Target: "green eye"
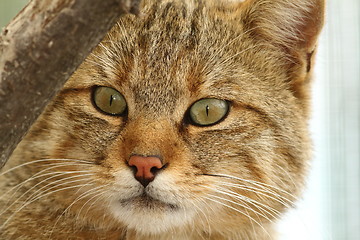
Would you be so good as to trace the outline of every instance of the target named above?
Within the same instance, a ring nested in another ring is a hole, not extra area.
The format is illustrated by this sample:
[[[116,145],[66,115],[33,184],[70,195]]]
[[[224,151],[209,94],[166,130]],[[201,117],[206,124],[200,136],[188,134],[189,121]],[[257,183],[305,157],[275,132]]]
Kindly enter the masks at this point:
[[[217,123],[224,119],[224,118],[227,114],[229,110],[229,105],[227,101],[218,99],[206,98],[208,99],[202,99],[194,103],[191,107],[189,111],[190,117],[193,123],[197,125],[204,126],[212,125]]]
[[[120,115],[124,113],[126,109],[127,105],[125,99],[121,93],[114,89],[109,87],[98,87],[94,90],[93,95],[93,100],[96,107],[102,111],[107,114],[114,115]]]

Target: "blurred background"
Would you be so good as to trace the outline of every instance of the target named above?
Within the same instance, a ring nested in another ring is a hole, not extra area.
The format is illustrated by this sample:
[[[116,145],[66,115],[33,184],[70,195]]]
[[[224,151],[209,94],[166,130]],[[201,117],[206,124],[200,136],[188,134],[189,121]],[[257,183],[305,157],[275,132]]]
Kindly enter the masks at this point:
[[[310,124],[314,143],[314,158],[307,191],[297,210],[290,212],[279,227],[282,234],[282,240],[302,240],[307,239],[316,240],[360,240],[360,234],[360,89],[360,0],[327,0],[327,11],[326,24],[321,37],[317,58],[313,91],[313,116]]]
[[[303,198],[299,203],[297,209],[290,211],[279,224],[280,240],[360,240],[360,121],[360,0],[328,0],[327,7],[327,21],[319,44],[313,89],[313,115],[310,125],[314,142],[314,158],[306,192]],[[0,0],[0,28],[6,25],[28,1],[24,0]]]

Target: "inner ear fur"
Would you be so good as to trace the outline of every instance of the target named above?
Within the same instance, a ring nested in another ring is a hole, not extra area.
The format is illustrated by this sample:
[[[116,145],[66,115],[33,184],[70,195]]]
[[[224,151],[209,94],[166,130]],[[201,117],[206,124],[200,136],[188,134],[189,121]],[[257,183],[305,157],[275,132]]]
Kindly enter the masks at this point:
[[[288,47],[311,51],[315,48],[318,36],[322,28],[324,20],[324,16],[325,0],[247,0],[242,5],[242,18],[245,28],[255,33],[258,37],[262,37],[266,39]]]
[[[305,97],[307,89],[304,85],[309,81],[313,56],[316,49],[317,41],[324,22],[325,0],[247,0],[241,4],[241,17],[243,25],[246,31],[250,32],[256,40],[269,42],[283,49],[287,59],[289,59],[289,71],[292,85],[291,87],[297,97]]]

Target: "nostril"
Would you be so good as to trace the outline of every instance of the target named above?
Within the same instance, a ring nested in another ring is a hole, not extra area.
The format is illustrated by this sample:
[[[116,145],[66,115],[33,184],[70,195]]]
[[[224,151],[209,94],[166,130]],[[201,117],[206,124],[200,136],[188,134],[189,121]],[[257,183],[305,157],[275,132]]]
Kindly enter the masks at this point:
[[[152,167],[150,170],[150,171],[154,176],[160,169],[156,167]]]
[[[152,174],[153,172],[153,175],[156,175],[160,170],[164,170],[168,165],[169,164],[165,164],[160,168],[156,167],[152,167],[150,170]]]
[[[157,172],[165,167],[167,165],[164,165],[159,157],[152,156],[148,157],[137,155],[132,155],[128,161],[128,165],[134,169],[135,174],[135,178],[145,187],[152,181],[153,181]]]
[[[134,173],[134,176],[137,172],[137,167],[133,165],[131,167],[129,164],[130,169],[131,168]]]

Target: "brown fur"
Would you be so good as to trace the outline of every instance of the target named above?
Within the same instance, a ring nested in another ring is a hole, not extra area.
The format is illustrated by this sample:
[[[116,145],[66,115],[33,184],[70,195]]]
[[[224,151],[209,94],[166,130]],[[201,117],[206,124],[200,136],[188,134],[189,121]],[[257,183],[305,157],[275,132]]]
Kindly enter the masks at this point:
[[[1,195],[0,232],[1,239],[150,239],[276,239],[273,226],[284,211],[293,205],[302,190],[311,150],[307,127],[309,112],[309,85],[311,78],[311,67],[318,35],[323,23],[324,0],[249,0],[242,3],[204,0],[172,0],[148,1],[143,4],[143,10],[139,17],[124,16],[76,72],[38,120],[16,150],[3,172],[24,163],[24,165],[0,176]],[[224,120],[212,126],[202,127],[189,124],[185,114],[196,100],[209,97],[228,100],[231,104],[229,114]],[[167,165],[147,188],[147,196],[141,195],[144,189],[135,179],[132,170],[125,164],[133,153],[144,155],[160,155]],[[124,95],[128,106],[127,115],[122,117],[105,115],[94,108],[91,97],[93,86],[112,86]]]

